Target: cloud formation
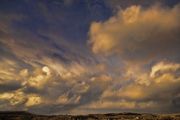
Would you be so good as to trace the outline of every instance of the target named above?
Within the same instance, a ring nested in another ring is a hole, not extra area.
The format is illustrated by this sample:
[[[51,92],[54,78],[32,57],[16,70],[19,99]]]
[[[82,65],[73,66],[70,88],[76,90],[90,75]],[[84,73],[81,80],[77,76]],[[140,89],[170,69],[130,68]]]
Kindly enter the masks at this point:
[[[121,71],[119,71],[119,75],[115,77],[116,81],[113,82],[111,87],[105,90],[98,102],[94,102],[91,104],[84,106],[83,110],[88,109],[95,110],[99,108],[95,107],[98,105],[100,110],[105,111],[111,108],[115,111],[119,111],[123,110],[127,111],[131,110],[138,111],[144,111],[155,112],[160,111],[169,112],[173,109],[176,113],[179,109],[173,107],[179,104],[177,101],[179,94],[179,72],[180,68],[179,59],[179,53],[176,51],[179,51],[179,37],[180,26],[179,22],[180,18],[179,13],[180,9],[178,4],[172,8],[155,5],[148,8],[143,8],[140,6],[131,6],[121,10],[114,16],[103,22],[92,22],[89,33],[89,44],[93,53],[99,56],[104,57],[107,59],[118,59],[121,64]],[[115,70],[117,66],[113,66]],[[163,94],[164,92],[169,94]]]
[[[154,6],[150,8],[144,8],[144,9],[139,6],[133,6],[129,7],[124,10],[120,10],[116,15],[112,17],[108,20],[104,22],[96,22],[92,23],[89,33],[90,39],[90,43],[92,47],[92,51],[97,54],[102,54],[106,55],[115,54],[120,54],[123,58],[127,59],[136,60],[146,59],[158,57],[170,57],[174,56],[179,57],[177,53],[179,50],[179,37],[180,25],[179,23],[180,17],[178,13],[180,12],[179,5],[177,5],[172,8],[165,8],[158,6]]]
[[[111,86],[105,90],[101,96],[98,101],[94,101],[91,103],[80,107],[81,110],[88,112],[87,109],[90,111],[97,110],[103,111],[107,111],[110,109],[115,112],[122,111],[138,111],[159,112],[171,112],[173,108],[173,112],[178,112],[179,109],[173,107],[179,104],[178,100],[179,96],[179,90],[180,78],[179,76],[180,64],[165,63],[160,62],[152,66],[152,70],[148,72],[144,71],[141,67],[141,71],[137,71],[137,69],[131,68],[132,74],[128,74],[129,70],[126,71],[126,75],[125,76],[121,76],[121,78],[117,83],[113,82]],[[151,76],[155,69],[153,68],[158,68],[158,71],[156,71],[154,76]],[[128,80],[132,81],[131,82],[125,83],[123,83]],[[164,66],[170,66],[165,68],[167,69],[165,71]],[[121,84],[120,80],[121,80],[125,81]],[[121,87],[115,87],[119,85]],[[162,64],[164,65],[163,67]]]
[[[180,85],[179,36],[179,21],[180,17],[178,13],[180,12],[179,5],[172,7],[165,7],[157,5],[145,7],[144,1],[140,1],[138,6],[129,2],[114,15],[107,20],[104,20],[105,16],[99,21],[100,13],[106,14],[109,9],[107,11],[106,5],[103,1],[98,2],[94,1],[90,2],[89,1],[77,3],[73,0],[62,1],[64,2],[55,1],[47,3],[39,2],[36,6],[30,5],[27,13],[22,7],[18,7],[13,11],[9,8],[0,10],[0,105],[0,110],[25,110],[36,113],[45,114],[80,114],[93,113],[116,112],[144,112],[173,113],[179,111]],[[92,17],[88,18],[90,12],[94,14],[97,19],[91,21]],[[79,4],[85,6],[83,10],[79,9]],[[95,14],[91,11],[97,11],[96,9],[103,10]],[[89,40],[85,39],[87,34],[89,34]],[[25,2],[19,6],[27,6]],[[84,14],[87,15],[86,21],[84,18]],[[25,11],[21,12],[17,15],[17,11]],[[84,13],[87,8],[89,12]],[[75,10],[80,10],[75,14]],[[84,40],[76,41],[80,38]],[[75,19],[78,15],[80,18]],[[88,49],[89,45],[91,49]]]

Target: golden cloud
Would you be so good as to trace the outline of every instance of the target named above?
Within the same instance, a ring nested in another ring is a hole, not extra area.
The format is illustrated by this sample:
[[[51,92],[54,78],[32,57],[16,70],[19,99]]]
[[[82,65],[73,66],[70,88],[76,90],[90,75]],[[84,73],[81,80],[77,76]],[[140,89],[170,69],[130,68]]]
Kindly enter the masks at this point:
[[[172,99],[174,95],[177,95],[179,86],[180,84],[180,77],[178,74],[180,68],[178,63],[160,62],[150,67],[153,69],[150,71],[146,71],[141,68],[142,67],[138,68],[141,70],[137,70],[136,67],[133,67],[129,68],[131,72],[131,74],[129,74],[129,70],[128,69],[126,70],[127,74],[126,74],[120,79],[128,80],[132,80],[129,84],[125,85],[120,88],[116,90],[113,90],[113,88],[105,91],[102,96],[102,100],[105,99],[109,99],[113,98],[120,99],[124,99],[136,101],[141,101],[152,100],[156,101],[156,99],[161,99],[163,100]],[[162,91],[168,91],[168,94],[162,94]],[[152,77],[152,72],[153,74],[154,77]]]
[[[43,100],[42,99],[40,96],[33,94],[29,95],[28,94],[28,98],[26,104],[25,102],[25,106],[29,107],[41,104]]]
[[[179,51],[179,46],[176,44],[180,44],[179,37],[180,26],[179,22],[180,20],[179,11],[180,13],[179,5],[174,6],[176,7],[170,8],[164,8],[160,6],[154,6],[150,8],[144,9],[139,6],[133,6],[129,7],[124,10],[120,10],[116,15],[112,17],[108,20],[104,22],[92,22],[89,33],[89,42],[91,46],[92,50],[95,54],[102,54],[104,55],[117,54],[124,58],[132,58],[128,60],[141,60],[147,58],[157,57],[164,56],[162,57],[169,56],[179,56],[177,51]]]

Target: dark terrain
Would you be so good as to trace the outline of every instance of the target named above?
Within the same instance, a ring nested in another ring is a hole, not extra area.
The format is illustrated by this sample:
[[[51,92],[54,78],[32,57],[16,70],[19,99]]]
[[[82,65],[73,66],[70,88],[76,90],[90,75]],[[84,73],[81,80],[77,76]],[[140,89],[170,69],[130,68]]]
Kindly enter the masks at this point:
[[[99,114],[81,115],[52,115],[48,116],[44,115],[40,115],[32,114],[27,112],[23,112],[19,111],[20,112],[0,112],[0,120],[180,120],[180,114],[170,114],[166,115],[152,114],[148,114],[130,113],[117,113]]]

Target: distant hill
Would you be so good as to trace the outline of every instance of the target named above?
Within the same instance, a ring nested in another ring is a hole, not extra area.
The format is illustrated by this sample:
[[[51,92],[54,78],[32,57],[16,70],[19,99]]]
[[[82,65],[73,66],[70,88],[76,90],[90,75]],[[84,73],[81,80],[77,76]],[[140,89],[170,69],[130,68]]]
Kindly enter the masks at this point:
[[[148,114],[130,113],[114,113],[102,114],[98,114],[80,115],[48,115],[50,116],[44,115],[40,115],[32,114],[27,112],[21,111],[3,111],[5,112],[0,112],[0,120],[180,120],[180,114],[172,114],[166,115],[152,114]]]

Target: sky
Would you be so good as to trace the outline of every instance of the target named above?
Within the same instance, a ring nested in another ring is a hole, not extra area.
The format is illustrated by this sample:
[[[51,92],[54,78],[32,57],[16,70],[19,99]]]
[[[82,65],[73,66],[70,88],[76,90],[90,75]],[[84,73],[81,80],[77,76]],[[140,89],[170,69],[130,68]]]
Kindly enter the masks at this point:
[[[180,112],[180,24],[180,7],[179,0],[1,0],[0,3],[0,111],[27,111],[39,114],[82,114],[101,113],[124,112],[163,113],[176,113]]]

